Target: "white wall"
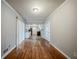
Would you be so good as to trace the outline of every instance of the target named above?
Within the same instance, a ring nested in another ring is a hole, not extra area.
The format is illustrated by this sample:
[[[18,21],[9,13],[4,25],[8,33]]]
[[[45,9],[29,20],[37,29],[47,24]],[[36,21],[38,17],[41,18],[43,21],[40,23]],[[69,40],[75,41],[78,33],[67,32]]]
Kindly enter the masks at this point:
[[[77,5],[76,0],[70,0],[66,1],[58,8],[47,18],[49,20],[50,24],[50,32],[51,30],[50,35],[51,33],[50,37],[51,41],[49,41],[62,51],[66,54],[73,59],[76,59],[77,47],[77,24],[76,26],[77,22],[77,17],[76,13],[77,15],[76,11],[77,7],[76,9],[76,3]]]
[[[6,2],[5,4],[2,0],[1,2],[1,55],[3,56],[17,44],[17,36],[16,38],[17,34],[17,29],[16,25],[17,27],[16,16],[18,16],[19,20],[24,20],[19,16],[20,15],[15,12],[14,11],[11,7],[10,9],[10,7]],[[8,51],[5,53],[2,52],[6,49],[8,48]]]

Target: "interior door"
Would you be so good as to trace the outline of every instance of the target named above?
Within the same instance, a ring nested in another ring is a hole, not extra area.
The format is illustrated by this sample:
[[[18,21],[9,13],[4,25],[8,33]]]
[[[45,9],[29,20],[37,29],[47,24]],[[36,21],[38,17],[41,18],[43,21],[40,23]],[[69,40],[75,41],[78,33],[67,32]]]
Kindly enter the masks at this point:
[[[17,47],[20,43],[21,45],[21,43],[25,38],[25,25],[21,20],[17,20]]]

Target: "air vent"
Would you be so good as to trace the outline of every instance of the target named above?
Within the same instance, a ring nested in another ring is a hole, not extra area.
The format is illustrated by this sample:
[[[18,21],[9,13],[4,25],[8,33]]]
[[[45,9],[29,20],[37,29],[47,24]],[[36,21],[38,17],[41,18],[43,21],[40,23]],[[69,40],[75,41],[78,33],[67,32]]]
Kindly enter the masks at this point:
[[[6,53],[8,50],[8,48],[4,50],[3,53]]]

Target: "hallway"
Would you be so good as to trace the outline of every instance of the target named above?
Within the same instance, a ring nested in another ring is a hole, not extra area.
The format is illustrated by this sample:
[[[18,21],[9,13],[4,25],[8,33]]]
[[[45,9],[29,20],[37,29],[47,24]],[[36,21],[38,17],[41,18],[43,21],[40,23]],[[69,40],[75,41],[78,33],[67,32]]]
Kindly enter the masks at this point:
[[[33,38],[24,40],[21,44],[22,45],[18,46],[17,50],[16,48],[4,59],[68,59],[55,48],[46,40],[41,37],[38,37],[34,38],[36,37]],[[15,52],[16,50],[17,52],[18,53]]]
[[[1,0],[1,59],[33,59],[77,59],[77,22],[76,18],[77,19],[76,15],[77,15],[76,9],[77,5],[77,0]]]

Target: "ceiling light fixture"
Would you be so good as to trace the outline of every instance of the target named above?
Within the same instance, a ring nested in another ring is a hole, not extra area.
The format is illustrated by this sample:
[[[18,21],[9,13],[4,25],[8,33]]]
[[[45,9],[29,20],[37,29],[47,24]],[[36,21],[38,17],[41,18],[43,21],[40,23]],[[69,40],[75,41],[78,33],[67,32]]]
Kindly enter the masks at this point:
[[[33,12],[37,13],[39,10],[38,8],[33,8]]]

